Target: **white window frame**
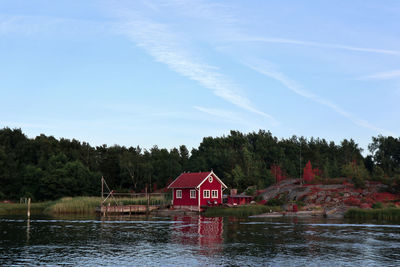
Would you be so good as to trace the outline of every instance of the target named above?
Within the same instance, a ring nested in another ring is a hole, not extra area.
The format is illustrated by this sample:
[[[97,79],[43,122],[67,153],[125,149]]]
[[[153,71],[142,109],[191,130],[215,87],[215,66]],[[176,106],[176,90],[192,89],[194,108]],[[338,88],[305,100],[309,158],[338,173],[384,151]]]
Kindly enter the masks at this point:
[[[218,190],[212,190],[211,194],[212,198],[218,198]]]
[[[213,177],[211,175],[208,179],[209,183],[212,183],[213,181]]]
[[[176,190],[176,198],[177,198],[181,199],[182,197],[182,190]]]
[[[203,198],[210,198],[210,190],[203,190]]]
[[[196,190],[190,190],[190,197],[191,199],[195,199],[196,197]]]

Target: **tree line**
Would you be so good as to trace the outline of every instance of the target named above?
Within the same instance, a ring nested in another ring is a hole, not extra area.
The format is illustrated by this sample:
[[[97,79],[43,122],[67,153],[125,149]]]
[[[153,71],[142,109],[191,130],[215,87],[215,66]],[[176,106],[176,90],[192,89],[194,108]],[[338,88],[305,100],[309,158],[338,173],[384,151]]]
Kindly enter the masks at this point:
[[[154,147],[148,150],[139,147],[109,146],[105,145],[93,147],[87,143],[63,138],[59,139],[41,134],[34,138],[29,138],[19,129],[2,128],[0,132],[0,199],[18,199],[22,197],[30,197],[37,201],[55,199],[66,196],[99,195],[101,176],[105,177],[110,188],[120,191],[131,192],[142,192],[147,185],[153,191],[164,188],[183,171],[208,171],[212,169],[229,186],[243,190],[250,186],[255,186],[260,189],[268,186],[280,179],[302,177],[306,163],[312,164],[313,178],[327,180],[339,177],[348,177],[361,187],[366,179],[385,182],[394,190],[398,190],[400,183],[400,138],[380,136],[372,138],[372,143],[368,146],[370,154],[364,158],[361,147],[352,140],[345,139],[338,144],[318,138],[308,138],[293,136],[287,139],[279,139],[266,130],[244,134],[238,131],[231,131],[229,135],[220,137],[204,137],[198,148],[193,148],[190,152],[185,145],[170,149]],[[307,166],[308,174],[311,167]]]

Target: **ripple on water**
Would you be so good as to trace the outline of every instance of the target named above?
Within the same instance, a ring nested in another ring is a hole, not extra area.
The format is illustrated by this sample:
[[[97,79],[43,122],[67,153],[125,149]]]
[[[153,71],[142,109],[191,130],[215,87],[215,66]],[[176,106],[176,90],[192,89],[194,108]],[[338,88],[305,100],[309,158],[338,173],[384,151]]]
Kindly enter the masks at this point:
[[[3,233],[0,243],[0,265],[12,265],[21,266],[41,264],[45,265],[100,266],[133,266],[153,265],[168,266],[184,265],[199,266],[233,265],[250,266],[278,266],[285,265],[308,266],[321,266],[357,264],[362,266],[369,265],[379,266],[400,265],[400,233],[398,225],[384,225],[305,222],[248,220],[232,221],[225,219],[200,221],[198,216],[190,220],[155,217],[149,219],[133,217],[129,219],[102,220],[82,219],[49,219],[43,218],[30,220],[28,228],[27,220],[6,218],[0,218],[0,233]]]

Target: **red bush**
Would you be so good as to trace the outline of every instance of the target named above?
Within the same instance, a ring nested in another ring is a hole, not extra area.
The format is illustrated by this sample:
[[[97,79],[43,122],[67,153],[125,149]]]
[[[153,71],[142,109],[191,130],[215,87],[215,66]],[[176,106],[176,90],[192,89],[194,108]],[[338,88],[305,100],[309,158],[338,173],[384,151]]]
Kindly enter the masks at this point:
[[[365,209],[372,208],[372,204],[364,203],[363,202],[360,206],[360,208]]]
[[[303,178],[304,182],[311,182],[314,178],[314,174],[312,168],[311,163],[312,162],[308,161],[304,169],[303,170]]]
[[[360,199],[352,197],[349,198],[344,200],[344,202],[346,205],[355,206],[360,206],[361,202]]]
[[[382,193],[374,193],[373,197],[374,197],[376,201],[381,202],[387,201],[391,201],[399,199],[399,196],[397,195],[386,192]]]
[[[276,180],[277,184],[278,183],[283,180],[287,178],[283,171],[282,170],[279,165],[274,165],[276,164],[272,165],[271,166],[271,172],[274,176]]]
[[[364,200],[365,203],[371,204],[375,203],[375,200],[369,197],[365,197]]]
[[[264,205],[268,202],[266,200],[262,200],[257,203],[263,205]]]

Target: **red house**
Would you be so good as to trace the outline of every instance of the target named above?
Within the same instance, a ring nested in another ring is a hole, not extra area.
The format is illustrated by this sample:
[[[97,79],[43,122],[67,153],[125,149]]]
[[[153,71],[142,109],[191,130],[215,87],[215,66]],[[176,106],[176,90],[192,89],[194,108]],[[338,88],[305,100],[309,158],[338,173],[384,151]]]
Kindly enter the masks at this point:
[[[196,210],[200,211],[202,206],[212,206],[222,204],[222,191],[228,187],[217,177],[217,175],[212,171],[208,172],[201,172],[195,173],[185,172],[178,176],[168,187],[168,189],[173,189],[173,204],[174,208],[183,209]]]

